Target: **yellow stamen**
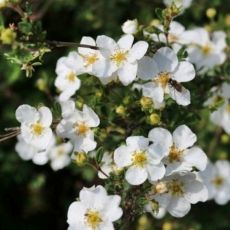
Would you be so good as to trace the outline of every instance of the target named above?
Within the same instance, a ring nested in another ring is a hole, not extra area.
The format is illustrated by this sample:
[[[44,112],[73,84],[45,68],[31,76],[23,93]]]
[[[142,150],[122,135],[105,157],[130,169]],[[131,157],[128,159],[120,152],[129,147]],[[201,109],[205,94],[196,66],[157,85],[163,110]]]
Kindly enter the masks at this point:
[[[178,41],[178,37],[177,36],[173,34],[169,34],[168,37],[169,44],[170,43],[177,42]]]
[[[161,86],[161,87],[166,88],[166,86],[167,86],[170,79],[170,74],[167,72],[162,72],[153,80]]]
[[[67,76],[67,80],[70,82],[75,82],[77,78],[75,73],[71,71]]]
[[[172,180],[172,181],[168,183],[168,188],[170,193],[174,196],[182,196],[184,193],[184,186],[182,182],[176,180]]]
[[[145,152],[143,151],[137,151],[133,153],[132,158],[133,165],[140,167],[143,167],[147,162],[147,156]]]
[[[79,123],[78,122],[75,126],[75,131],[77,135],[82,135],[82,136],[86,135],[87,131],[88,133],[89,127],[83,122]]]
[[[100,224],[102,221],[102,219],[100,213],[98,211],[90,210],[85,214],[86,223],[89,224],[87,225],[93,229],[97,229],[97,228]]]
[[[219,186],[223,185],[224,181],[224,178],[220,176],[216,176],[212,181],[212,183],[217,187],[221,187]]]
[[[98,59],[98,55],[96,54],[88,54],[90,55],[86,55],[84,56],[85,64],[86,67],[91,65],[95,63]]]
[[[207,56],[208,55],[212,52],[213,49],[212,49],[211,45],[207,44],[203,46],[202,45],[201,49],[203,53],[203,54]]]
[[[180,150],[173,145],[170,149],[170,151],[168,157],[170,163],[177,161],[178,163],[181,159],[183,154],[183,152],[184,151]]]
[[[123,64],[124,61],[126,61],[128,52],[120,49],[118,51],[117,49],[114,53],[114,54],[111,55],[110,59],[114,62],[115,62],[117,66],[121,66],[119,65]]]
[[[34,134],[38,136],[41,135],[44,129],[44,128],[39,122],[32,125],[32,130]]]

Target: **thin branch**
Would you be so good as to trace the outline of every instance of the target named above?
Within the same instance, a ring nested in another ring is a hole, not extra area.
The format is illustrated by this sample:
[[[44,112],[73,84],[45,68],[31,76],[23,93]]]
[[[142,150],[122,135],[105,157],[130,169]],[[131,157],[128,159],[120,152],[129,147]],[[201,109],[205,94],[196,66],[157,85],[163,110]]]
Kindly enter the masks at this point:
[[[12,138],[13,138],[19,135],[20,133],[20,129],[19,131],[15,131],[11,133],[10,134],[5,136],[5,137],[0,138],[0,143]]]
[[[13,10],[18,13],[21,17],[24,17],[25,16],[24,12],[18,4],[9,4],[5,7],[7,7]]]
[[[54,48],[55,47],[59,48],[62,47],[79,47],[92,49],[96,50],[100,49],[96,46],[95,46],[83,44],[73,42],[69,42],[55,41],[46,41],[48,45],[49,45]]]
[[[32,21],[36,21],[41,19],[46,13],[50,6],[53,1],[54,0],[46,0],[44,4],[38,12],[36,12],[30,16],[30,18]]]

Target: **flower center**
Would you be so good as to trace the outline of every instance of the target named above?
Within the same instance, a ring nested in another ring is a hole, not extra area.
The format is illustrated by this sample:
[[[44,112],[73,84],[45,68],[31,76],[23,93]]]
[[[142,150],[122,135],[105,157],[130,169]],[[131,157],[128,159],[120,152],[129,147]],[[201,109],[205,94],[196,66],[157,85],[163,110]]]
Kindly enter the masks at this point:
[[[91,65],[95,63],[98,59],[98,55],[96,54],[88,54],[90,55],[86,55],[84,56],[85,64],[86,67]]]
[[[173,196],[175,196],[179,197],[183,195],[184,193],[184,186],[182,182],[177,180],[172,180],[172,181],[168,183],[168,189]]]
[[[159,84],[162,88],[166,88],[166,86],[167,86],[170,79],[170,74],[167,72],[161,72],[154,80],[155,82]]]
[[[90,210],[85,214],[85,218],[88,225],[89,226],[93,229],[96,229],[102,221],[102,219],[100,213],[98,211]]]
[[[78,122],[75,126],[75,133],[78,135],[82,135],[82,136],[86,135],[87,131],[88,133],[89,127],[83,122],[79,123]]]
[[[67,75],[67,79],[69,82],[73,82],[72,83],[76,81],[77,78],[75,73],[72,71]]]
[[[64,155],[65,152],[63,148],[59,148],[57,151],[57,155],[60,156]]]
[[[121,66],[119,65],[123,64],[124,61],[126,61],[128,52],[124,50],[119,49],[117,50],[111,55],[110,59],[114,62],[115,62],[117,66]]]
[[[217,187],[221,187],[219,186],[223,185],[224,181],[224,178],[220,176],[216,176],[212,181],[212,183]]]
[[[178,37],[177,36],[173,34],[169,34],[168,37],[169,44],[170,43],[177,42],[178,41]]]
[[[144,167],[144,166],[147,162],[147,156],[145,152],[143,151],[137,151],[133,153],[132,158],[133,165],[140,167]]]
[[[180,150],[173,145],[170,149],[170,151],[168,157],[170,163],[177,161],[178,163],[181,159],[183,154],[183,152],[184,151]]]
[[[38,136],[41,135],[44,129],[44,128],[39,122],[32,125],[32,131],[34,134]]]
[[[203,46],[202,45],[201,49],[204,55],[206,55],[206,56],[210,54],[212,51],[213,50],[210,44],[207,44]]]

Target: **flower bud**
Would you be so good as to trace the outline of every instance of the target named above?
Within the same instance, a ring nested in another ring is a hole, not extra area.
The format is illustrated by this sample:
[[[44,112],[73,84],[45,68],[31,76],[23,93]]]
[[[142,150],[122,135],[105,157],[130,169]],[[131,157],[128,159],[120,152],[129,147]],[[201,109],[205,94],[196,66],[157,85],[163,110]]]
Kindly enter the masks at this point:
[[[225,144],[229,143],[230,139],[228,135],[227,134],[223,134],[222,136],[221,134],[221,143]]]
[[[87,161],[87,154],[84,152],[77,152],[79,153],[75,153],[74,158],[74,162],[79,166],[83,166]]]
[[[123,105],[119,105],[121,106],[116,107],[116,113],[120,115],[125,115],[126,114],[126,110],[124,106]]]
[[[226,19],[225,17],[225,22],[227,26],[230,26],[230,14],[227,14]]]
[[[167,184],[164,182],[157,182],[159,183],[155,184],[154,188],[154,192],[158,194],[166,193],[168,191]]]
[[[3,43],[1,44],[10,45],[15,41],[16,35],[16,34],[12,29],[8,28],[4,29],[2,29],[1,32],[0,37],[0,41]]]
[[[216,15],[216,13],[217,13],[215,8],[210,8],[206,10],[206,16],[211,19],[212,17],[213,19]]]
[[[150,124],[155,125],[160,123],[160,116],[156,113],[152,113],[149,117]]]
[[[173,227],[172,223],[168,222],[165,222],[162,227],[162,230],[172,230],[173,228]]]
[[[153,103],[151,98],[147,97],[143,97],[140,99],[140,103],[143,109],[147,109],[152,107]]]
[[[41,78],[39,78],[36,82],[36,87],[41,91],[45,91],[47,88],[47,84],[46,80],[45,80]]]
[[[137,19],[133,19],[135,20],[127,20],[127,21],[123,23],[122,27],[122,31],[126,34],[136,34],[138,30],[138,23]]]

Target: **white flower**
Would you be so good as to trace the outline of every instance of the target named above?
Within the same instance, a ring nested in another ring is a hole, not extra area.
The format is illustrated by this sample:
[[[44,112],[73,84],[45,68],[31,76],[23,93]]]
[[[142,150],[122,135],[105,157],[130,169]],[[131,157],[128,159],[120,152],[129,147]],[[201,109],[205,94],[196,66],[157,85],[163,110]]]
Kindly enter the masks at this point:
[[[98,173],[98,177],[102,179],[106,179],[107,177],[106,175],[109,175],[111,173],[115,173],[115,174],[120,172],[123,169],[118,167],[117,167],[113,161],[113,158],[111,153],[107,152],[106,151],[103,155],[103,156],[101,163],[101,167],[100,165],[101,170],[106,174],[105,176],[103,173],[99,171]]]
[[[178,8],[182,8],[184,9],[190,7],[190,6],[192,2],[192,0],[163,0],[163,1],[166,6],[170,6],[174,3]]]
[[[49,159],[49,154],[50,148],[51,150],[55,143],[55,138],[53,135],[50,142],[46,150],[42,151],[41,151],[34,146],[33,146],[30,144],[25,142],[21,135],[18,136],[18,141],[16,144],[15,149],[18,154],[22,159],[26,161],[28,160],[32,160],[33,163],[39,165],[43,165],[47,163]]]
[[[40,150],[44,150],[48,145],[51,140],[52,136],[52,131],[50,127],[52,123],[52,114],[49,108],[43,106],[38,109],[35,108],[25,104],[18,107],[16,111],[16,118],[21,124],[21,135],[25,142],[35,147]]]
[[[59,170],[65,167],[70,164],[71,160],[70,155],[69,155],[72,150],[73,147],[71,143],[69,142],[65,143],[64,143],[54,146],[50,151],[49,156],[51,163],[51,168],[55,171]]]
[[[195,174],[190,172],[185,173],[180,173],[174,174],[168,177],[166,177],[162,180],[153,184],[153,192],[155,189],[155,194],[152,198],[159,203],[159,206],[167,210],[172,216],[180,218],[184,216],[188,213],[191,208],[191,204],[195,204],[198,202],[205,202],[208,197],[208,192],[206,187],[197,179]],[[164,184],[166,189],[165,191],[158,190],[157,187],[158,183]]]
[[[222,87],[216,87],[210,90],[213,92],[212,98],[211,96],[204,104],[206,106],[214,106],[218,103],[223,102],[219,108],[215,111],[211,113],[210,118],[213,123],[217,125],[222,127],[229,135],[230,133],[230,105],[229,101],[230,97],[230,86],[228,83],[224,83],[220,86]]]
[[[226,204],[230,199],[230,164],[228,161],[222,160],[218,160],[215,164],[209,163],[207,167],[204,172],[199,172],[199,176],[200,176],[203,183],[207,186],[209,194],[209,199],[214,199],[217,204],[222,205]]]
[[[140,136],[131,136],[126,139],[126,145],[122,145],[114,151],[114,161],[118,167],[126,167],[128,168],[125,174],[126,181],[132,185],[139,185],[143,183],[148,179],[151,181],[155,181],[162,178],[165,173],[165,168],[161,160],[166,155],[166,150],[159,145],[154,144],[149,146],[149,142],[147,138]]]
[[[85,70],[84,71],[90,74],[92,74],[98,77],[102,77],[100,74],[100,70],[98,73],[98,69],[97,67],[99,63],[104,61],[104,57],[101,54],[99,50],[87,48],[81,47],[79,49],[78,47],[78,52],[83,59],[84,65]],[[94,39],[91,37],[83,36],[85,37],[82,37],[80,44],[88,45],[97,47],[96,46],[96,43]]]
[[[107,60],[97,65],[98,71],[102,77],[110,77],[113,73],[117,72],[118,77],[120,81],[121,81],[123,85],[127,85],[134,81],[136,77],[138,65],[137,61],[143,57],[146,52],[148,47],[148,43],[144,41],[139,41],[133,45],[134,37],[131,35],[125,35],[119,39],[117,43],[111,38],[107,36],[103,35],[97,37],[96,42],[97,46],[99,47],[102,54],[105,58]]]
[[[188,41],[190,40],[190,45],[187,50],[189,55],[189,61],[195,64],[198,70],[200,70],[204,71],[208,69],[213,68],[214,66],[223,64],[226,59],[226,55],[224,51],[224,50],[227,46],[226,41],[226,34],[222,31],[217,31],[212,33],[210,38],[209,33],[203,28],[199,28],[189,31],[185,32],[185,35]]]
[[[80,74],[84,73],[84,65],[83,58],[76,52],[70,52],[68,56],[67,57],[63,57],[58,60],[56,68],[56,74],[58,75],[55,81],[55,85],[61,93],[59,97],[60,101],[65,101],[75,94],[75,93],[80,87],[81,82],[80,81],[78,77]]]
[[[127,20],[127,21],[123,23],[122,27],[122,31],[126,34],[136,34],[138,29],[138,23],[137,19],[133,19],[135,20]]]
[[[212,122],[217,125],[222,127],[226,133],[230,134],[230,106],[229,101],[224,101],[226,102],[215,111],[212,113],[210,117]]]
[[[159,49],[153,57],[153,58],[146,56],[142,58],[139,62],[138,77],[143,80],[150,81],[142,85],[143,94],[144,96],[152,98],[153,101],[157,101],[158,103],[162,103],[164,99],[164,93],[169,94],[171,98],[175,100],[177,104],[185,106],[191,103],[189,90],[183,87],[180,83],[184,82],[188,82],[195,78],[195,71],[193,65],[187,61],[183,61],[179,62],[177,56],[173,50],[167,47],[164,47]]]
[[[187,43],[187,39],[186,41],[184,37],[185,31],[185,27],[181,24],[179,22],[173,21],[170,24],[168,34],[168,41],[165,34],[166,33],[163,33],[164,30],[163,25],[158,25],[157,28],[162,31],[162,33],[156,34],[157,33],[152,33],[152,34],[146,31],[144,31],[144,35],[148,37],[154,41],[159,42],[165,43],[169,42],[172,46],[173,50],[177,53],[182,46],[182,45]]]
[[[181,125],[175,129],[172,135],[167,129],[161,128],[156,128],[152,129],[149,133],[149,139],[153,142],[164,146],[167,150],[167,156],[162,160],[166,165],[166,175],[169,175],[175,172],[182,171],[191,171],[195,166],[199,170],[204,170],[207,164],[207,157],[205,153],[198,147],[193,145],[197,139],[196,135],[185,125]]]
[[[79,152],[83,151],[86,152],[86,153],[95,149],[97,144],[94,140],[94,134],[92,129],[90,128],[94,128],[98,126],[100,122],[99,118],[95,112],[89,107],[86,105],[83,106],[83,110],[81,111],[77,110],[73,101],[68,101],[66,102],[61,104],[62,108],[62,114],[63,118],[59,124],[57,126],[57,132],[61,137],[70,139],[70,140],[74,146],[74,152]]]
[[[72,203],[69,208],[68,213],[68,217],[67,222],[69,225],[69,230],[114,230],[113,222],[117,221],[121,217],[123,212],[121,208],[119,207],[121,199],[119,195],[108,195],[104,187],[100,186],[88,188],[84,188],[80,191],[79,200]]]

